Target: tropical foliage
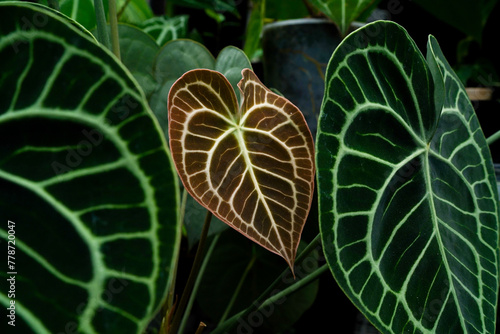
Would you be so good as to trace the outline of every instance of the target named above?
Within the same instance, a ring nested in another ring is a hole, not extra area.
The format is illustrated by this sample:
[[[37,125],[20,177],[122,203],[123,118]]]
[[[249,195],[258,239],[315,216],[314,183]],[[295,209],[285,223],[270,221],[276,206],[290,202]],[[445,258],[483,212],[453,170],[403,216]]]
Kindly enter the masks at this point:
[[[195,297],[212,324],[213,334],[255,329],[275,333],[287,329],[313,303],[319,288],[317,278],[329,271],[352,302],[382,333],[495,333],[499,274],[499,200],[490,151],[471,103],[434,37],[429,36],[425,58],[402,26],[388,21],[376,21],[348,35],[333,53],[325,77],[326,86],[315,142],[300,111],[290,101],[264,86],[243,51],[227,46],[215,57],[200,43],[185,39],[168,40],[187,35],[186,18],[155,18],[142,2],[135,0],[129,12],[118,26],[120,59],[94,38],[103,34],[92,17],[81,17],[80,6],[94,6],[89,2],[61,2],[61,12],[43,5],[14,2],[0,2],[0,162],[1,242],[9,252],[8,267],[0,276],[11,287],[0,291],[0,303],[9,310],[17,330],[26,333],[102,333],[183,332]],[[199,247],[186,290],[178,301],[183,237]],[[308,243],[300,239],[306,223],[319,226],[319,234]],[[306,220],[316,191],[320,221]],[[206,11],[207,1],[181,1]],[[233,6],[233,2],[219,0],[219,6]]]

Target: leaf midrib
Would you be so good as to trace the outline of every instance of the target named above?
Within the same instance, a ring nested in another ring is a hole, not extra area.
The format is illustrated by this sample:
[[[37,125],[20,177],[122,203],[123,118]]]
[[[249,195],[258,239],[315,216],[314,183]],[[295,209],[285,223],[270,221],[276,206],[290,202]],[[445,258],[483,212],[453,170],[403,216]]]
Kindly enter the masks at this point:
[[[279,231],[277,229],[277,225],[274,219],[274,217],[263,194],[260,189],[258,180],[253,169],[253,165],[250,158],[248,151],[246,148],[245,141],[243,137],[243,130],[238,125],[234,130],[234,135],[237,140],[241,150],[243,158],[245,162],[250,176],[258,195],[258,200],[263,204],[266,211],[272,223],[271,225],[277,236],[281,246],[284,251],[286,248],[282,241],[280,237]],[[274,250],[279,254],[282,254],[278,248]],[[267,244],[272,245],[272,242]],[[289,260],[287,257],[287,261]]]

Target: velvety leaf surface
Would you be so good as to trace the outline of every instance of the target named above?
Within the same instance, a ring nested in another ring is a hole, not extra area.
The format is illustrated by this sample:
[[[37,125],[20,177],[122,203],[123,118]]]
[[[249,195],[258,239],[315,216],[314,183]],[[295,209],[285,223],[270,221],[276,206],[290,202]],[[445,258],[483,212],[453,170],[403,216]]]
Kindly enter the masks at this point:
[[[498,197],[490,153],[476,116],[464,89],[446,61],[435,39],[430,37],[426,61],[404,29],[392,22],[377,22],[368,25],[348,36],[334,53],[327,69],[326,92],[321,112],[317,138],[317,156],[320,226],[327,261],[338,283],[358,308],[384,333],[494,333],[498,292]]]
[[[138,82],[146,96],[147,97],[151,96],[158,86],[153,74],[153,65],[160,48],[149,34],[131,25],[119,23],[118,28],[121,61]],[[97,29],[91,31],[97,39]],[[107,28],[109,33],[110,29],[108,24]]]
[[[8,228],[7,219],[15,222],[15,266],[0,272],[1,279],[15,275],[16,331],[20,333],[142,333],[162,303],[171,280],[170,268],[178,249],[178,187],[165,141],[142,93],[130,74],[105,50],[59,15],[25,3],[0,4],[0,139],[0,212],[2,216],[0,239],[5,248],[12,229]],[[0,291],[0,302],[5,310],[11,299],[6,288]],[[18,25],[25,19],[32,25]]]
[[[300,111],[287,100],[273,93],[262,84],[251,70],[246,69],[242,71],[243,78],[239,84],[242,96],[242,105],[239,109],[233,88],[224,76],[218,72],[209,70],[194,70],[185,74],[173,85],[169,95],[169,131],[170,145],[177,170],[185,187],[194,198],[229,225],[269,250],[282,256],[292,268],[300,237],[311,203],[314,176],[313,147],[312,137]]]

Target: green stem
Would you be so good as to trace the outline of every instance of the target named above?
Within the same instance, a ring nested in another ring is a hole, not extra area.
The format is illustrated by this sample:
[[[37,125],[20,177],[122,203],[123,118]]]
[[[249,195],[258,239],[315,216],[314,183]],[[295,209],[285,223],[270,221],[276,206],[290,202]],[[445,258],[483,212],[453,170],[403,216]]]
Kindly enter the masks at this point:
[[[197,250],[191,270],[182,294],[182,296],[176,310],[169,332],[175,334],[179,332],[180,323],[187,303],[188,303],[189,298],[200,269],[202,262],[205,244],[212,216],[212,214],[208,209],[207,212],[200,237]]]
[[[111,51],[111,45],[109,39],[105,14],[102,0],[94,0],[95,13],[96,17],[97,31],[97,40],[104,46]]]
[[[119,42],[118,27],[117,13],[116,0],[109,0],[109,19],[111,34],[111,44],[112,48],[111,48],[113,53],[119,60],[121,59]]]
[[[280,304],[283,302],[279,300],[285,298],[290,294],[305,286],[310,283],[317,278],[326,271],[329,269],[328,264],[324,264],[300,280],[279,292],[267,298],[264,302],[260,303],[254,302],[251,306],[235,315],[226,321],[230,327],[225,327],[221,328],[219,325],[211,334],[216,334],[230,332],[231,327],[238,323],[237,320],[248,316],[252,311],[256,312],[265,307],[275,303]]]
[[[274,303],[283,298],[305,286],[310,283],[314,280],[318,278],[321,274],[328,270],[328,264],[324,264],[306,276],[302,279],[291,285],[278,293],[277,293],[270,297],[257,307],[257,310],[261,310],[260,309]]]
[[[487,138],[486,140],[488,145],[489,145],[493,144],[496,140],[500,139],[500,130],[498,131],[492,135]]]
[[[179,333],[184,333],[184,328],[187,322],[196,295],[203,276],[205,270],[207,266],[212,253],[218,241],[220,234],[215,235],[205,256],[196,279],[190,298],[185,311],[183,315],[179,329]]]
[[[224,323],[219,325],[212,333],[213,334],[228,332],[232,326],[236,325],[239,318],[246,317],[251,312],[259,309],[264,306],[268,305],[270,304],[266,301],[271,298],[274,301],[278,300],[273,296],[268,298],[266,297],[271,294],[271,292],[275,290],[277,285],[278,285],[286,280],[286,276],[290,274],[290,269],[286,268],[278,277],[256,300],[253,304],[246,309],[228,319]],[[297,257],[295,263],[299,263],[321,244],[321,238],[319,233]],[[303,281],[312,274],[317,272],[319,268],[299,281],[294,282],[293,284],[278,294],[282,297],[291,292],[297,289],[292,287],[298,284],[302,287],[305,283]],[[259,301],[264,299],[267,298],[262,304],[259,304]],[[322,269],[317,275],[321,274],[326,269]],[[282,293],[287,291],[285,295]]]
[[[174,16],[174,6],[173,1],[166,0],[165,7],[165,16],[169,17],[169,18]]]
[[[220,325],[225,321],[231,310],[242,287],[245,280],[254,264],[256,259],[256,257],[255,252],[252,257],[244,271],[232,296],[230,301],[225,310],[219,322],[219,326]]]

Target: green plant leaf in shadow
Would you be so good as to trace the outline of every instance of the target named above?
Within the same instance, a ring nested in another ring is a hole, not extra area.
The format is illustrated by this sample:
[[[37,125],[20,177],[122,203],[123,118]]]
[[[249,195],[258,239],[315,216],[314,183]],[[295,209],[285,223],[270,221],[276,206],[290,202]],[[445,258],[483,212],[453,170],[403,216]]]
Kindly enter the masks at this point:
[[[215,323],[219,321],[247,267],[252,260],[254,261],[243,282],[242,287],[228,316],[235,314],[252,304],[262,302],[257,300],[260,295],[282,272],[279,258],[273,257],[268,257],[263,249],[253,246],[251,242],[239,235],[227,231],[221,235],[204,274],[197,296],[197,300],[202,310]],[[256,332],[270,334],[284,331],[294,324],[306,310],[310,308],[314,302],[319,288],[319,281],[314,281],[276,303],[262,309],[252,318],[239,320],[239,328],[244,332],[251,330],[256,330]],[[307,260],[307,264],[301,272],[304,275],[317,269],[318,252],[313,252]],[[275,289],[274,294],[295,280],[290,272],[289,275],[283,277],[283,284]],[[299,247],[300,252],[307,244],[302,241]]]
[[[178,185],[165,140],[140,88],[131,75],[112,55],[61,15],[27,3],[0,3],[0,92],[0,141],[0,210],[3,216],[15,224],[15,266],[10,271],[16,271],[16,330],[25,333],[60,333],[70,329],[87,333],[142,333],[163,302],[172,279],[171,269],[179,248]],[[7,221],[0,226],[0,238],[4,245],[10,240]],[[0,292],[0,302],[5,308],[10,304],[6,289]],[[8,276],[3,269],[0,276],[4,282]],[[20,25],[23,19],[28,20],[32,25]]]
[[[442,1],[420,0],[415,0],[415,3],[420,6],[440,20],[449,24],[455,28],[472,37],[476,40],[480,42],[482,41],[482,32],[490,14],[497,2],[497,0],[479,0],[475,1],[459,0],[446,0]]]
[[[191,196],[187,196],[186,201],[184,216],[184,224],[186,231],[188,243],[188,248],[190,249],[199,241],[202,230],[205,217],[208,211],[195,200]],[[213,217],[209,228],[208,237],[218,234],[229,227],[221,221],[217,217]]]

